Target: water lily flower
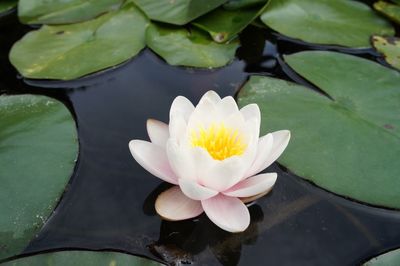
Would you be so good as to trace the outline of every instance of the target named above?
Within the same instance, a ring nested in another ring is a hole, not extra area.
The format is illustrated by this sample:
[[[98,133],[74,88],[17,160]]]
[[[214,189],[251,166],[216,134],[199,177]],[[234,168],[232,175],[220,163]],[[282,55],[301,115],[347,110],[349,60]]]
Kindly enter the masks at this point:
[[[160,194],[156,201],[155,207],[158,214],[164,219],[174,221],[187,219],[195,217],[205,212],[211,221],[224,230],[231,232],[243,232],[250,224],[250,215],[245,203],[252,201],[268,193],[276,182],[277,173],[267,173],[257,174],[273,163],[282,153],[288,144],[291,133],[287,130],[276,131],[259,137],[261,117],[258,105],[252,104],[245,106],[239,110],[235,100],[229,96],[221,99],[215,91],[209,91],[201,99],[196,107],[185,97],[179,96],[173,101],[170,111],[170,118],[169,125],[157,120],[150,119],[147,123],[147,130],[151,142],[140,140],[131,140],[128,146],[135,160],[151,174],[175,186]]]

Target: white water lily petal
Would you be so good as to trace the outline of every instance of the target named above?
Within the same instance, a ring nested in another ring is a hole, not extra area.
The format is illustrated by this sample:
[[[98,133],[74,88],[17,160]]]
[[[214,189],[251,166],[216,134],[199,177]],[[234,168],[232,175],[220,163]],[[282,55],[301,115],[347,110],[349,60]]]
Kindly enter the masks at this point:
[[[271,151],[267,157],[262,159],[263,163],[257,168],[259,169],[254,170],[254,174],[260,172],[265,169],[269,166],[275,161],[276,161],[283,152],[287,146],[289,142],[290,138],[290,131],[286,130],[282,130],[280,131],[276,131],[271,133],[273,138],[272,150]],[[255,159],[258,160],[258,158]],[[250,176],[252,175],[251,173]]]
[[[163,218],[167,220],[174,221],[183,220],[195,217],[201,214],[203,211],[200,201],[196,201],[189,198],[184,195],[178,186],[175,186],[163,192],[157,197],[155,205],[156,212]]]
[[[207,100],[214,104],[215,105],[221,101],[221,99],[219,95],[214,91],[209,91],[205,93],[200,100],[198,105],[202,103],[203,101]],[[196,107],[197,109],[197,106]]]
[[[221,161],[214,160],[203,168],[197,170],[202,174],[198,178],[198,182],[204,186],[220,192],[228,189],[234,185],[239,182],[244,174],[245,169],[242,161],[239,156],[234,156]]]
[[[166,152],[169,163],[171,167],[175,173],[179,178],[187,179],[191,179],[196,180],[196,175],[194,162],[188,150],[184,146],[179,146],[175,139],[170,138],[167,142],[166,148]]]
[[[225,195],[233,197],[251,197],[264,192],[271,190],[277,179],[277,173],[265,173],[248,178],[240,182],[228,190],[222,193]]]
[[[236,102],[232,96],[226,96],[228,97],[224,97],[216,106],[216,109],[218,114],[218,118],[220,119],[224,119],[225,117],[229,117],[230,115],[239,111],[238,107],[236,103]]]
[[[163,148],[155,144],[146,141],[138,140],[133,140],[129,142],[129,146],[131,153],[134,158],[142,167],[155,176],[167,182],[174,184],[178,184],[178,178],[175,173],[171,168],[165,151]]]
[[[242,201],[236,198],[218,194],[218,195],[207,200],[201,201],[203,209],[211,221],[221,228],[227,231],[232,232],[242,232],[249,226],[250,222],[250,216],[249,212],[247,208]]]
[[[148,119],[147,122],[147,131],[151,142],[164,148],[169,137],[169,128],[167,124],[163,122],[153,119]]]
[[[261,169],[264,165],[267,160],[268,162],[268,158],[272,150],[273,146],[273,136],[270,132],[269,134],[263,136],[263,137],[259,138],[258,142],[257,153],[255,159],[253,163],[245,175],[245,178],[253,175],[263,170],[258,170]]]
[[[170,121],[172,116],[180,115],[184,118],[187,123],[188,121],[190,116],[193,112],[194,110],[194,106],[187,98],[182,96],[179,96],[175,98],[171,106],[170,111]]]
[[[192,130],[198,131],[199,127],[207,128],[210,124],[214,122],[215,124],[216,113],[215,104],[209,100],[205,99],[197,105],[195,110],[191,116],[190,116],[188,124],[189,134],[191,133],[191,129]]]
[[[243,116],[246,121],[250,119],[258,119],[258,121],[261,121],[261,115],[260,110],[257,104],[250,104],[241,108],[240,111],[241,112]]]
[[[187,179],[179,179],[179,185],[183,193],[188,197],[194,200],[204,200],[212,197],[218,194],[218,191],[216,191],[206,187],[200,185],[195,181]]]
[[[183,116],[179,114],[175,115],[172,115],[170,120],[169,129],[170,138],[172,138],[178,141],[179,144],[184,138],[187,133],[187,124]]]

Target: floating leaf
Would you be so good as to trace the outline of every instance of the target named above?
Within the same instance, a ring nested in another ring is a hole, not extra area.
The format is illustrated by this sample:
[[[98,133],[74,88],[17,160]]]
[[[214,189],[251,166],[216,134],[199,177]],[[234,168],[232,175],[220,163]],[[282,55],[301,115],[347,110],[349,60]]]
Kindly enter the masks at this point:
[[[391,20],[399,24],[400,24],[400,6],[398,5],[393,4],[385,2],[386,1],[379,1],[375,3],[374,4],[374,8],[381,13],[387,17]]]
[[[367,266],[391,266],[400,265],[400,249],[396,249],[398,250],[394,250],[381,255],[377,257],[372,259],[364,264],[362,265]]]
[[[118,9],[124,0],[90,0],[86,1],[78,0],[45,0],[47,1],[39,0],[19,0],[18,9],[18,13],[20,21],[27,24],[62,24],[79,22],[91,19],[101,14],[109,11]]]
[[[195,67],[212,68],[224,66],[234,59],[236,49],[240,44],[236,41],[226,44],[218,44],[214,42],[204,33],[194,29],[189,32],[189,31],[183,28],[172,27],[157,25],[153,24],[147,28],[146,41],[148,46],[156,53],[166,60],[171,65],[178,65]]]
[[[145,46],[145,32],[148,22],[142,13],[131,4],[129,4],[119,11],[115,11],[102,16],[93,20],[77,24],[57,26],[44,26],[39,30],[28,33],[19,41],[15,43],[10,53],[10,61],[18,70],[22,75],[28,78],[45,79],[57,79],[68,80],[77,78],[121,63],[129,59],[139,53]]]
[[[0,259],[15,255],[21,252],[34,237],[52,212],[65,188],[73,171],[78,151],[77,134],[73,117],[66,107],[60,102],[48,97],[43,96],[25,95],[7,96],[1,95],[0,100],[0,183]]]
[[[2,14],[11,10],[17,6],[17,0],[2,0],[0,3],[0,14]]]
[[[384,55],[385,59],[389,64],[398,69],[400,69],[400,39],[395,37],[387,37],[373,36],[372,41],[373,45],[378,51]]]
[[[262,13],[266,7],[266,5],[263,7],[257,6],[255,7],[237,10],[226,10],[223,8],[219,8],[216,10],[209,13],[194,21],[192,24],[203,30],[207,31],[216,42],[224,42],[229,41],[236,37],[238,33],[239,33]]]
[[[21,258],[7,262],[1,265],[8,266],[28,266],[35,265],[40,266],[44,265],[49,266],[85,265],[100,266],[116,266],[120,265],[141,266],[157,266],[163,264],[140,257],[116,252],[106,252],[84,251],[58,251],[60,252],[55,252],[36,255]]]
[[[357,1],[339,0],[321,0],[317,1],[313,0],[271,0],[261,19],[266,25],[282,34],[311,43],[321,44],[338,45],[357,48],[370,46],[370,36],[374,34],[379,35],[394,35],[394,30],[390,24],[376,14],[366,5]]]
[[[227,0],[159,0],[133,0],[138,7],[145,12],[148,17],[153,20],[178,25],[183,25],[212,10],[223,4]]]
[[[269,1],[267,0],[231,0],[229,1],[223,5],[223,9],[224,8],[228,10],[235,10],[243,8],[253,7],[257,5],[264,4]]]
[[[393,208],[400,208],[400,166],[394,158],[400,158],[400,73],[368,60],[348,55],[331,52],[320,52],[301,52],[284,58],[293,69],[324,91],[329,97],[293,83],[266,77],[252,77],[239,94],[239,102],[241,106],[254,102],[259,104],[262,114],[262,129],[263,133],[281,129],[289,129],[292,133],[291,143],[279,162],[298,175],[313,182],[317,185],[341,195],[371,204]]]

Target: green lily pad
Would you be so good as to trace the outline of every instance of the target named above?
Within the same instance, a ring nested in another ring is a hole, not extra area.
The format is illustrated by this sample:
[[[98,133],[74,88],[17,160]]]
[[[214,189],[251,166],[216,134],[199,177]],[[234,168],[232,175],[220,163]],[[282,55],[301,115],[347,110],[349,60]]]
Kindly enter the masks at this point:
[[[400,165],[395,161],[400,155],[400,86],[400,73],[368,60],[353,56],[331,52],[314,51],[297,53],[285,57],[287,63],[297,72],[330,96],[331,98],[299,85],[285,81],[266,77],[252,77],[239,94],[239,102],[241,106],[254,102],[259,104],[262,114],[262,133],[288,128],[293,133],[289,147],[278,161],[298,175],[324,188],[340,195],[370,204],[400,209]]]
[[[373,36],[372,41],[372,43],[375,49],[384,55],[386,62],[397,69],[400,69],[400,38],[392,37],[387,37]]]
[[[238,33],[239,33],[259,16],[261,15],[266,7],[266,4],[262,7],[258,6],[244,9],[236,10],[227,10],[223,8],[218,8],[218,9],[207,14],[194,21],[192,24],[201,29],[206,31],[210,34],[214,41],[221,43],[224,42],[229,41],[236,37]]]
[[[357,48],[370,47],[370,36],[375,34],[378,35],[394,35],[394,28],[386,21],[373,12],[367,5],[356,1],[342,0],[321,0],[317,1],[313,0],[271,0],[261,19],[265,24],[274,30],[284,35],[310,43],[332,45],[338,45]]]
[[[153,24],[147,28],[146,41],[148,46],[156,53],[167,61],[171,65],[186,66],[204,68],[210,68],[221,67],[234,60],[235,52],[239,45],[238,41],[234,41],[230,43],[220,44],[213,42],[208,36],[208,35],[198,30],[193,29],[189,32],[187,29],[168,26],[162,26]]]
[[[2,14],[11,10],[17,6],[17,2],[19,2],[16,0],[2,0],[0,3],[0,14]]]
[[[387,266],[394,265],[392,266],[399,265],[400,265],[400,249],[398,249],[386,253],[379,256],[370,260],[364,264],[362,265],[367,266]]]
[[[44,26],[39,30],[30,32],[24,36],[21,40],[14,44],[10,53],[10,61],[24,77],[38,79],[52,79],[71,80],[121,63],[129,59],[139,53],[145,46],[145,32],[148,22],[144,15],[132,4],[128,4],[123,9],[109,13],[90,21],[70,25],[50,26]]]
[[[229,1],[223,5],[223,9],[224,8],[228,10],[236,10],[238,9],[251,7],[262,4],[264,4],[269,1],[267,0],[231,0]]]
[[[124,0],[87,0],[89,1],[76,0],[19,0],[18,7],[18,14],[21,22],[27,24],[63,24],[80,22],[94,18],[99,15],[106,12],[119,9]]]
[[[374,8],[379,12],[398,24],[400,24],[400,6],[395,4],[388,3],[384,1],[379,1],[375,3],[374,4]]]
[[[163,264],[144,258],[116,252],[106,252],[84,251],[58,251],[60,252],[55,252],[36,255],[21,258],[4,263],[1,265],[8,266],[71,266],[75,265],[96,266],[115,266],[119,265],[142,266],[158,266]]]
[[[152,20],[173,24],[178,25],[183,25],[212,10],[223,4],[227,0],[158,0],[133,0],[138,7],[145,12],[148,17]]]
[[[54,209],[68,182],[73,171],[78,152],[77,133],[74,120],[70,112],[61,102],[45,96],[25,95],[7,96],[1,95],[0,100],[0,173],[0,214],[0,259],[19,254],[35,236]]]

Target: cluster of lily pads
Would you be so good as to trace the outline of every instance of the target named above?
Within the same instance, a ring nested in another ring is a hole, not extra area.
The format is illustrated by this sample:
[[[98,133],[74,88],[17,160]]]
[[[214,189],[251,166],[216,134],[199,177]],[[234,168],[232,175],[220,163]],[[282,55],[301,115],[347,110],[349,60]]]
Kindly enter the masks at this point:
[[[230,0],[114,0],[64,1],[9,0],[0,2],[0,13],[7,13],[17,5],[20,22],[31,25],[44,24],[41,28],[28,33],[10,50],[10,61],[25,78],[72,80],[122,63],[134,57],[147,46],[171,65],[207,68],[223,67],[234,59],[236,50],[240,45],[238,35],[250,24],[269,28],[293,40],[300,40],[306,43],[355,49],[375,47],[393,68],[400,68],[400,46],[391,23],[368,6],[360,2],[345,0]],[[252,76],[240,92],[237,99],[240,106],[256,102],[261,108],[262,134],[288,127],[292,133],[292,140],[285,155],[278,161],[297,175],[339,195],[379,207],[400,209],[400,166],[392,161],[400,155],[400,72],[360,57],[327,51],[308,51],[285,56],[283,61],[300,76],[315,86],[323,94],[293,83],[265,76]],[[0,259],[19,254],[35,236],[56,205],[73,171],[78,151],[77,133],[73,117],[63,104],[51,98],[31,95],[5,96],[0,97],[0,150],[1,170],[7,174],[7,179],[15,190],[0,188],[0,194],[4,207],[0,209],[3,217],[1,236],[6,243],[0,250]],[[373,7],[395,23],[400,23],[400,0],[391,2],[378,1]],[[30,184],[30,189],[37,192],[34,201],[26,189],[26,184]],[[14,161],[22,154],[30,154],[28,161]],[[18,202],[9,202],[11,193],[19,193]],[[399,259],[399,252],[392,252],[389,256]]]

